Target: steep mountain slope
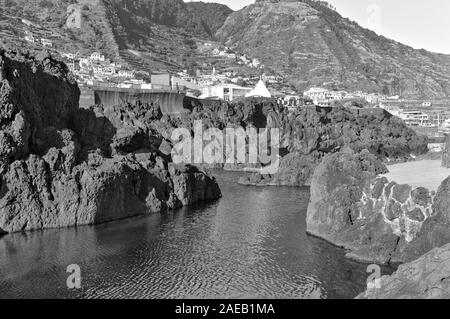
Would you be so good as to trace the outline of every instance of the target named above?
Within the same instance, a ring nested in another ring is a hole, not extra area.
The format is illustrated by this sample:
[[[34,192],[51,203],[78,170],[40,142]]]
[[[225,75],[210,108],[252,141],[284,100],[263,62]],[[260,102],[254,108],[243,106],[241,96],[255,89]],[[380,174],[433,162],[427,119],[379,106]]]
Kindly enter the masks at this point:
[[[195,39],[210,39],[233,11],[225,5],[197,2],[185,3],[181,0],[5,0],[0,15],[0,40],[3,45],[14,48],[42,49],[23,40],[27,31],[32,33],[37,38],[45,37],[53,41],[55,51],[78,53],[84,55],[95,50],[103,52],[110,58],[127,63],[132,67],[150,70],[179,70],[188,66],[195,66],[196,54]]]
[[[339,89],[373,91],[412,98],[441,98],[450,95],[450,56],[415,49],[380,36],[342,17],[323,3],[311,0],[257,0],[256,3],[230,15],[223,26],[215,35],[218,39],[240,51],[261,59],[266,66],[288,77],[300,90],[316,85]]]

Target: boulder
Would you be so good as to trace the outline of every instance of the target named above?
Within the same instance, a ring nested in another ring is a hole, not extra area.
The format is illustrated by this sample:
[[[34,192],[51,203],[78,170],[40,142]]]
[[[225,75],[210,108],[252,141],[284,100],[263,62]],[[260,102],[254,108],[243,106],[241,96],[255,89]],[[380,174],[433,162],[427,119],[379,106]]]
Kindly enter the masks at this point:
[[[364,262],[374,262],[382,264],[408,262],[433,249],[450,242],[450,222],[449,217],[450,179],[443,182],[435,197],[425,188],[414,189],[408,185],[399,185],[377,175],[386,172],[386,167],[374,156],[367,151],[357,153],[347,150],[326,156],[315,172],[311,184],[311,197],[307,215],[307,232],[348,250],[347,257]]]
[[[435,196],[421,196],[421,203],[427,203],[427,209],[421,209],[422,214],[417,217],[420,219],[424,219],[419,232],[408,245],[400,247],[393,257],[393,261],[399,262],[404,261],[410,261],[437,247],[442,246],[450,242],[450,177],[441,183]],[[424,194],[426,193],[422,188],[421,192]]]
[[[206,173],[201,171],[196,167],[189,165],[181,165],[169,164],[169,171],[173,183],[174,194],[183,206],[191,205],[197,202],[205,201],[220,198],[222,195],[215,178]]]
[[[450,168],[450,134],[446,136],[446,141],[443,153],[442,154],[442,166],[446,168]]]
[[[118,129],[113,139],[111,146],[113,150],[113,154],[125,154],[133,152],[144,149],[155,152],[157,152],[162,142],[162,138],[157,136],[151,136],[142,129],[134,127],[124,127],[119,129]]]
[[[14,162],[4,176],[0,196],[0,228],[5,232],[14,232],[82,225],[96,224],[144,214],[157,213],[204,201],[212,200],[222,197],[215,178],[195,168],[171,168],[167,172],[155,162],[146,168],[139,162],[133,156],[108,158],[97,155],[94,165],[84,163],[73,168],[70,174],[61,169],[56,176],[48,160],[49,155],[43,158],[32,154],[27,160]]]
[[[8,232],[25,231],[59,227],[94,224],[139,215],[146,211],[144,199],[141,195],[145,186],[145,170],[138,165],[122,159],[106,159],[100,167],[90,167],[84,164],[75,168],[73,174],[62,174],[52,178],[49,165],[44,159],[32,154],[27,160],[14,162],[5,176],[2,186],[2,196],[0,200],[0,228]]]
[[[246,179],[242,179],[241,183],[247,185],[256,185],[309,186],[314,170],[325,155],[338,152],[346,148],[359,152],[365,149],[383,161],[388,159],[392,162],[412,159],[411,154],[419,155],[427,152],[427,139],[418,135],[384,110],[378,109],[364,109],[360,110],[342,107],[330,108],[323,108],[311,106],[306,106],[287,114],[282,112],[272,112],[265,116],[271,115],[271,121],[280,129],[281,147],[292,156],[281,154],[282,158],[279,172],[270,176],[252,176]]]

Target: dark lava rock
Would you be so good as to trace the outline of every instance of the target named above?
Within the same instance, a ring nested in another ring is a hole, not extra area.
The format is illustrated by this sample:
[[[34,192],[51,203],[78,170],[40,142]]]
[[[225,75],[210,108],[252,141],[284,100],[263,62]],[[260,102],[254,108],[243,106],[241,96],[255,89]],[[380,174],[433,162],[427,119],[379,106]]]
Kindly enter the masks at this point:
[[[392,198],[393,198],[402,204],[406,202],[410,195],[412,188],[410,185],[395,185],[392,192]]]
[[[379,288],[372,288],[359,295],[356,299],[450,299],[450,246],[449,244],[439,248],[435,248],[416,260],[399,266],[398,270],[390,276],[384,276],[381,278]]]
[[[161,135],[149,126],[148,122],[161,120],[162,115],[156,106],[140,105],[134,109],[130,106],[125,109],[119,107],[105,108],[100,106],[89,109],[78,109],[78,102],[80,93],[75,81],[64,64],[47,57],[40,60],[21,54],[0,50],[0,232],[5,233],[101,223],[149,213],[157,213],[202,201],[214,200],[221,197],[220,189],[214,177],[194,167],[170,167],[170,156],[165,155],[159,150],[162,140]]]
[[[442,166],[446,168],[450,168],[450,134],[446,136],[446,143],[442,156]]]

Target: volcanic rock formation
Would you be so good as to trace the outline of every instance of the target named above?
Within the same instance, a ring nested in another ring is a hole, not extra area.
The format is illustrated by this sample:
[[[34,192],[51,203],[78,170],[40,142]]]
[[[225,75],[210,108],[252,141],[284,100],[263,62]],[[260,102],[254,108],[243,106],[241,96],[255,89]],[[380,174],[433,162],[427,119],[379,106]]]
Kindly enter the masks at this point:
[[[101,223],[127,217],[173,209],[201,201],[217,199],[221,196],[220,189],[213,177],[194,167],[170,163],[170,156],[159,151],[163,138],[157,131],[150,131],[136,119],[150,121],[161,116],[156,107],[144,113],[149,117],[133,114],[129,118],[121,117],[120,112],[82,109],[78,109],[79,90],[67,67],[48,56],[37,58],[14,52],[0,51],[0,176],[1,180],[0,197],[0,232],[12,232]]]
[[[395,273],[390,276],[383,276],[379,282],[379,287],[374,287],[359,295],[357,299],[450,299],[450,244],[440,248],[436,248],[416,260],[406,264],[401,265]]]

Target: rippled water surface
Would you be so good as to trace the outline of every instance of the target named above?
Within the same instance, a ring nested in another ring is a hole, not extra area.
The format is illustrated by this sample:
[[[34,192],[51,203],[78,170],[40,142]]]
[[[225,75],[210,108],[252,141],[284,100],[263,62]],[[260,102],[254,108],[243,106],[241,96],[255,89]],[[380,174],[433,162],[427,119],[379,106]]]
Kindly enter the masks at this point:
[[[235,184],[239,174],[216,172],[224,196],[221,200],[206,206],[184,209],[176,212],[116,222],[98,226],[9,235],[0,239],[0,297],[101,298],[351,298],[363,291],[367,276],[366,267],[345,259],[343,251],[315,238],[305,235],[305,218],[309,195],[308,189],[243,187]],[[82,289],[70,292],[66,287],[66,267],[71,264],[79,264],[82,272]]]

